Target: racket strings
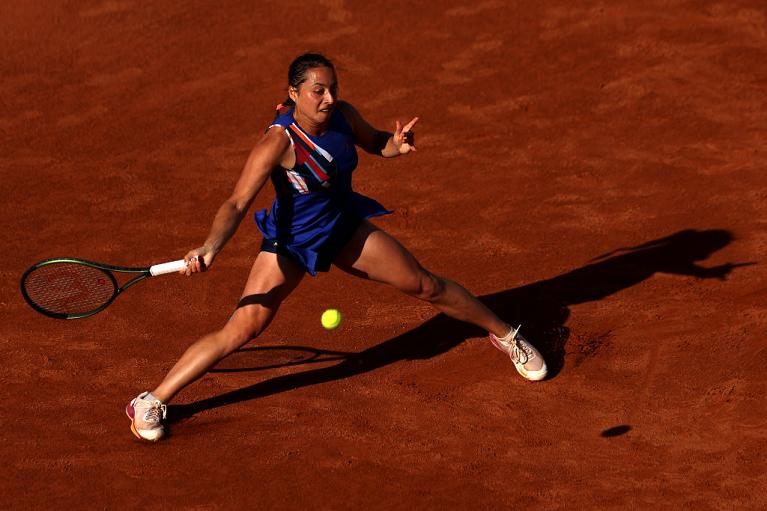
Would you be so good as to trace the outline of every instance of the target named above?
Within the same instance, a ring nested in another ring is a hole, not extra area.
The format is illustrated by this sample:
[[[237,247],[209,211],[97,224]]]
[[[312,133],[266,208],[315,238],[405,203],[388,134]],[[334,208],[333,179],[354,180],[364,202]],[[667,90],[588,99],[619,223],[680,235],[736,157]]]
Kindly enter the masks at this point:
[[[116,290],[114,281],[105,271],[80,264],[63,262],[42,266],[29,273],[24,282],[24,287],[29,299],[39,307],[50,312],[60,314],[83,314],[97,309],[110,301]]]

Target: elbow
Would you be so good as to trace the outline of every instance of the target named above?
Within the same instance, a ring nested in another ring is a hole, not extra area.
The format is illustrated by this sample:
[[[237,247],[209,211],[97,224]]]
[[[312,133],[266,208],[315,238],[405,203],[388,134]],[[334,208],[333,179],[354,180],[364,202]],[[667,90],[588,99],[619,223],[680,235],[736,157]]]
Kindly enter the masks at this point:
[[[247,200],[249,199],[233,196],[225,200],[224,206],[231,211],[241,218],[245,215],[250,207],[252,200]]]

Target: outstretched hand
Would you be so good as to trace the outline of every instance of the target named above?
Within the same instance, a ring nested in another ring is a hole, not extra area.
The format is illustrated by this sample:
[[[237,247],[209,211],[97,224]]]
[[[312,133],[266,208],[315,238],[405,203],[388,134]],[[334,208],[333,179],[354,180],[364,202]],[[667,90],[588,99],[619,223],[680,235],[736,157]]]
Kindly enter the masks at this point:
[[[404,126],[401,126],[400,122],[396,120],[395,127],[395,131],[393,134],[392,138],[394,146],[398,151],[400,155],[409,153],[411,151],[416,151],[416,148],[414,144],[414,133],[411,131],[413,127],[418,121],[418,117],[415,117]]]

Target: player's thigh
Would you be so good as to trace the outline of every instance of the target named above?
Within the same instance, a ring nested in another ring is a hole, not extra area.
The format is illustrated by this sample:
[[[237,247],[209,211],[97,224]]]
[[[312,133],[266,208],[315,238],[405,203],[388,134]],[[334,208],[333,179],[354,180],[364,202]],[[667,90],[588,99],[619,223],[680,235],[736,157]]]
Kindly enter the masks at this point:
[[[258,255],[252,267],[236,310],[230,322],[241,323],[268,322],[277,310],[282,302],[300,283],[305,273],[302,267],[288,258],[273,253],[261,251]]]
[[[353,237],[343,250],[334,263],[339,268],[352,274],[372,280],[389,284],[407,293],[414,294],[420,294],[425,284],[433,279],[432,275],[422,267],[415,257],[394,237],[367,221],[363,221]]]

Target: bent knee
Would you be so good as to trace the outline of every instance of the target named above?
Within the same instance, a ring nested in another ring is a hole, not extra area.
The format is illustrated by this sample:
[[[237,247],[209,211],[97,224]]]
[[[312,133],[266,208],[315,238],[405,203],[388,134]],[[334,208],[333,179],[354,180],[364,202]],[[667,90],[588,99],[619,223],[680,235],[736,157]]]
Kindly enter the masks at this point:
[[[221,335],[220,340],[222,349],[228,354],[238,349],[259,335],[266,327],[270,321],[273,315],[268,311],[256,310],[261,308],[250,306],[237,309],[228,322],[221,331]]]
[[[416,277],[404,291],[408,294],[422,300],[429,302],[433,302],[440,298],[444,292],[445,286],[445,281],[441,278],[429,272],[424,270]]]
[[[227,325],[215,335],[213,342],[214,342],[220,358],[226,357],[246,344],[254,337],[250,331],[243,329],[235,329],[228,325]]]

